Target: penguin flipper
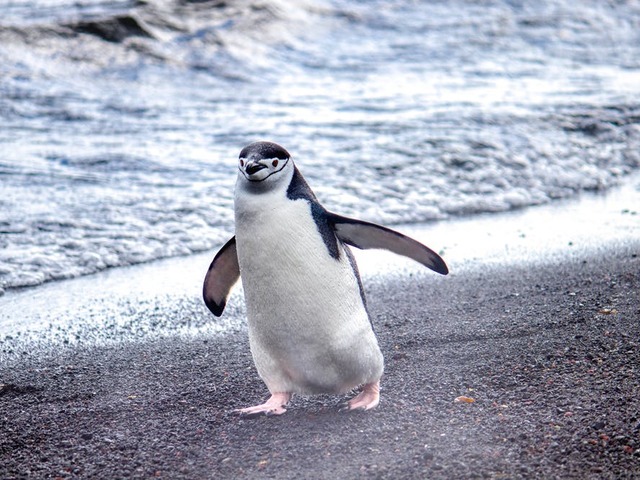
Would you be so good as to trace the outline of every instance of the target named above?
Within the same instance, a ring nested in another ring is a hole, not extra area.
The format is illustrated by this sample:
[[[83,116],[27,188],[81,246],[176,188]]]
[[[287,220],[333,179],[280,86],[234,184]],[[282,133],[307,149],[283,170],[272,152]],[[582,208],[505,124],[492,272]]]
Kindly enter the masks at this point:
[[[220,317],[225,307],[228,296],[232,288],[238,280],[240,276],[240,270],[237,255],[235,235],[221,248],[215,256],[211,264],[205,277],[203,288],[203,295],[205,303],[214,315]]]
[[[357,248],[364,249],[385,249],[397,254],[410,258],[424,265],[434,271],[444,275],[448,274],[448,267],[442,258],[432,250],[421,243],[397,231],[372,223],[350,218],[327,212],[327,218],[333,226],[337,237],[344,242]]]

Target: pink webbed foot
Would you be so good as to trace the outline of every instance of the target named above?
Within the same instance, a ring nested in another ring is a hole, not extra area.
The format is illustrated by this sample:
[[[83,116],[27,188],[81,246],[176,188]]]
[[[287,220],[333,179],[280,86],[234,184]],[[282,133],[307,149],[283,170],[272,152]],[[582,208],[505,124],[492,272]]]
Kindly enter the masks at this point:
[[[361,411],[371,410],[377,406],[379,402],[379,396],[380,382],[378,381],[373,383],[365,384],[362,391],[355,397],[346,403],[346,409],[353,412],[354,410]]]
[[[281,392],[277,393],[273,393],[269,399],[264,403],[260,405],[234,410],[234,412],[244,417],[254,417],[263,414],[268,416],[277,415],[283,415],[286,411],[286,406],[292,397],[291,393],[284,393]]]

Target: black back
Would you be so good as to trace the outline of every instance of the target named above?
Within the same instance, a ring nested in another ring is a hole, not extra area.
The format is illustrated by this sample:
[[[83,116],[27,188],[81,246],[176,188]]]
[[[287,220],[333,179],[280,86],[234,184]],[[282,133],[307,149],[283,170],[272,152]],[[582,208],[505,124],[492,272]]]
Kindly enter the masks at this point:
[[[340,251],[338,247],[338,241],[336,237],[335,232],[329,220],[326,209],[319,203],[315,195],[295,165],[294,172],[290,183],[287,190],[287,197],[292,200],[306,200],[310,205],[312,217],[327,249],[332,258],[336,259],[340,259]]]

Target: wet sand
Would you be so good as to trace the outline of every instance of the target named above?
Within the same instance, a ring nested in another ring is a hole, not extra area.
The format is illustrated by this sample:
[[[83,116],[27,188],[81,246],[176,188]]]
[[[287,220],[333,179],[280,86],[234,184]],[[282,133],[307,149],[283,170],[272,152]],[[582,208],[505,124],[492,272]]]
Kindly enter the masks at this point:
[[[640,243],[636,243],[595,256],[572,256],[565,262],[534,266],[493,266],[443,278],[420,274],[388,281],[368,281],[367,294],[386,363],[380,408],[368,413],[345,413],[338,410],[345,397],[295,398],[287,414],[278,418],[239,419],[229,411],[261,400],[266,393],[253,368],[244,331],[232,331],[223,335],[162,338],[87,348],[66,348],[60,355],[23,355],[23,360],[1,370],[0,411],[0,462],[3,478],[352,478],[361,477],[404,478],[634,478],[640,475],[640,425],[637,397],[640,386]],[[472,403],[454,401],[459,396],[476,400]]]

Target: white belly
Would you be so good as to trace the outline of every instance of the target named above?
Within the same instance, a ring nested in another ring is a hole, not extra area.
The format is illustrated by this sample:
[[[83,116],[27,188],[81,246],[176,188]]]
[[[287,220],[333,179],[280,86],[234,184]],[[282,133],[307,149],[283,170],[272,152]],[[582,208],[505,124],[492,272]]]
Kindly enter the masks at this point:
[[[339,244],[340,260],[331,258],[311,216],[307,201],[272,198],[267,194],[236,200],[236,238],[238,255],[247,308],[250,344],[254,361],[259,373],[271,392],[320,393],[336,393],[345,392],[361,384],[378,380],[382,374],[383,360],[360,293],[357,279],[343,246]]]

